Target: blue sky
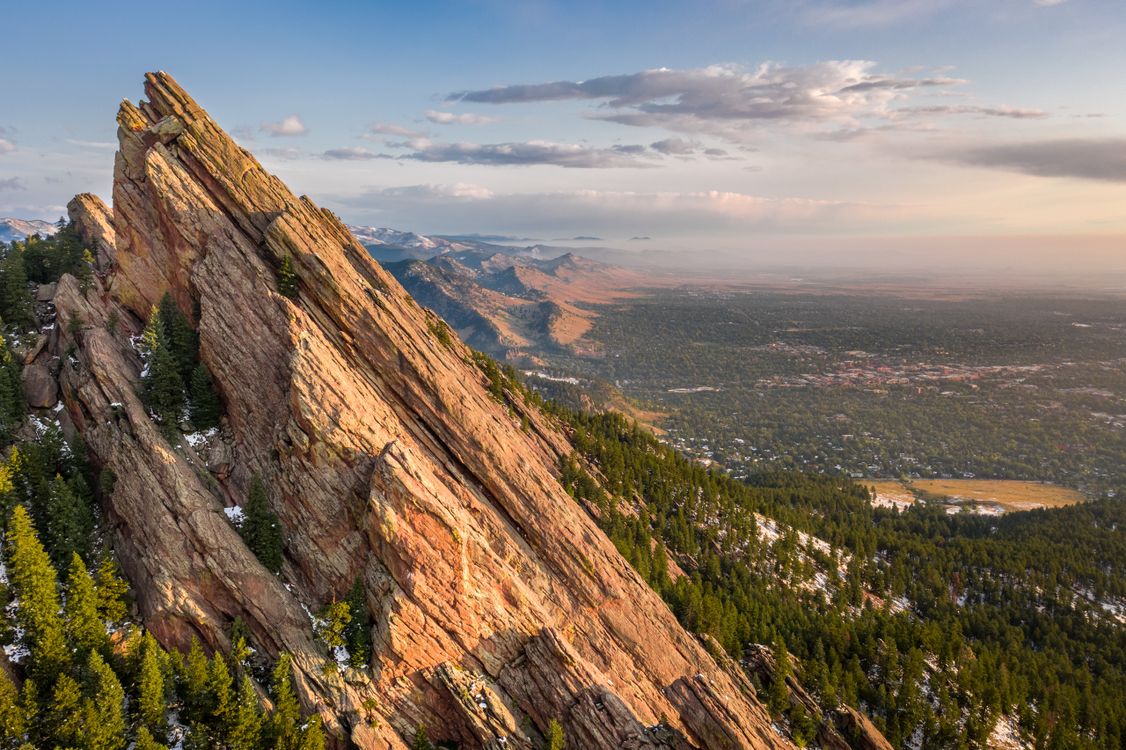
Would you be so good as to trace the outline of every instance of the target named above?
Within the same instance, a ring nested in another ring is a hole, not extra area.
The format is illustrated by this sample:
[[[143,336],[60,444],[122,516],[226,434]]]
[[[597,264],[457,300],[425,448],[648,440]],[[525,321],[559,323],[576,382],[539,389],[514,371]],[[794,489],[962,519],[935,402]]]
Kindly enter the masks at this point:
[[[53,218],[75,191],[110,192],[117,101],[140,96],[143,71],[166,69],[274,172],[347,220],[428,232],[477,232],[547,238],[593,234],[617,244],[643,234],[662,247],[681,250],[771,248],[871,240],[882,247],[931,247],[938,238],[1038,238],[1038,247],[1068,253],[1089,247],[1105,254],[1126,231],[1126,4],[1118,0],[700,0],[694,2],[479,2],[162,3],[19,3],[0,12],[8,29],[0,76],[0,215]]]

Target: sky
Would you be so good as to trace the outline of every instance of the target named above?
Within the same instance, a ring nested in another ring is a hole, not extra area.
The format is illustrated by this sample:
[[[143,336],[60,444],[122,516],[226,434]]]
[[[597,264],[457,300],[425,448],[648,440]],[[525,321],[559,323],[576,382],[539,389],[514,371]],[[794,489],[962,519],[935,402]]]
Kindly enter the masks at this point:
[[[92,191],[110,200],[117,103],[140,98],[144,71],[165,69],[272,172],[350,222],[432,233],[471,233],[662,252],[682,257],[797,258],[928,264],[987,263],[1126,268],[1126,4],[1119,0],[717,0],[626,2],[464,0],[460,2],[201,2],[190,3],[12,3],[1,9],[6,45],[0,64],[0,216],[55,219],[75,192]]]

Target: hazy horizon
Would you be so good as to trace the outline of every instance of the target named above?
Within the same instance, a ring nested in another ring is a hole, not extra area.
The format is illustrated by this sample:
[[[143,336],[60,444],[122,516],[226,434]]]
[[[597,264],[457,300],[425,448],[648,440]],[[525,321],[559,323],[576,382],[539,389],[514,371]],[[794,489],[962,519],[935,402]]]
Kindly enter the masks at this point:
[[[189,19],[162,8],[126,4],[111,13],[67,2],[68,23],[58,25],[58,9],[24,6],[4,12],[13,29],[51,29],[52,55],[35,55],[36,33],[12,37],[8,59],[36,60],[17,76],[0,76],[0,217],[56,219],[72,194],[88,190],[109,199],[115,138],[113,101],[134,96],[143,71],[167,68],[273,173],[349,221],[433,234],[513,235],[559,245],[561,237],[599,238],[562,244],[606,246],[675,267],[749,268],[834,266],[908,271],[1120,277],[1126,270],[1126,119],[1120,82],[1110,73],[1125,64],[1126,7],[1106,0],[1001,0],[986,7],[962,0],[802,0],[715,0],[701,4],[562,3],[325,4],[314,9],[293,3],[226,5],[202,3]],[[98,65],[86,65],[90,38],[97,38]]]

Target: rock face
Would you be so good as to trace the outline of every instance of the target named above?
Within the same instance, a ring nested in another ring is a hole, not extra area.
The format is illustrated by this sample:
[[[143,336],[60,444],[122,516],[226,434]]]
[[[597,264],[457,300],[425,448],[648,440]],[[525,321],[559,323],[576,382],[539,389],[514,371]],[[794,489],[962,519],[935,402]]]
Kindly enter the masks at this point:
[[[337,745],[396,749],[422,723],[433,739],[457,742],[464,748],[538,748],[550,719],[561,720],[572,748],[789,748],[777,735],[746,678],[730,665],[720,666],[677,620],[561,487],[555,473],[558,457],[570,449],[565,437],[514,393],[504,406],[492,398],[466,347],[438,334],[437,319],[416,304],[330,213],[293,194],[228,137],[167,74],[146,76],[146,102],[121,104],[111,217],[91,195],[71,203],[72,218],[114,266],[84,292],[74,278],[64,276],[54,297],[59,319],[46,357],[70,351],[59,377],[68,414],[98,463],[117,477],[107,507],[117,554],[136,591],[144,621],[166,646],[185,647],[196,634],[212,649],[226,649],[233,618],[245,621],[260,652],[294,654],[298,692],[307,708],[320,712]],[[199,459],[189,446],[170,444],[146,413],[137,396],[139,362],[130,342],[150,308],[167,291],[198,327],[202,354],[226,406],[219,461]],[[373,624],[374,653],[369,670],[325,670],[328,653],[314,638],[309,613],[342,596],[361,579]],[[253,475],[264,478],[286,531],[285,565],[279,577],[262,568],[223,513],[223,507],[243,502]],[[276,269],[286,257],[297,271],[298,294],[288,299],[277,292]]]
[[[69,218],[86,241],[94,250],[99,270],[107,270],[112,266],[114,259],[115,234],[112,215],[101,199],[91,193],[83,193],[74,197],[67,206]]]

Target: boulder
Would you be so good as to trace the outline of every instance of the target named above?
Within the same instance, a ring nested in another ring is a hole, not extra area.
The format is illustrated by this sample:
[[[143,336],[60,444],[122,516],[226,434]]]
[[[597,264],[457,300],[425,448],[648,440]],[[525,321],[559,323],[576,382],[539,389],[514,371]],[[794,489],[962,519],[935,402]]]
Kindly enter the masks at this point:
[[[58,401],[59,390],[57,381],[51,374],[47,366],[40,363],[33,363],[23,367],[22,378],[22,385],[25,397],[30,407],[35,408],[46,408],[54,406]]]

